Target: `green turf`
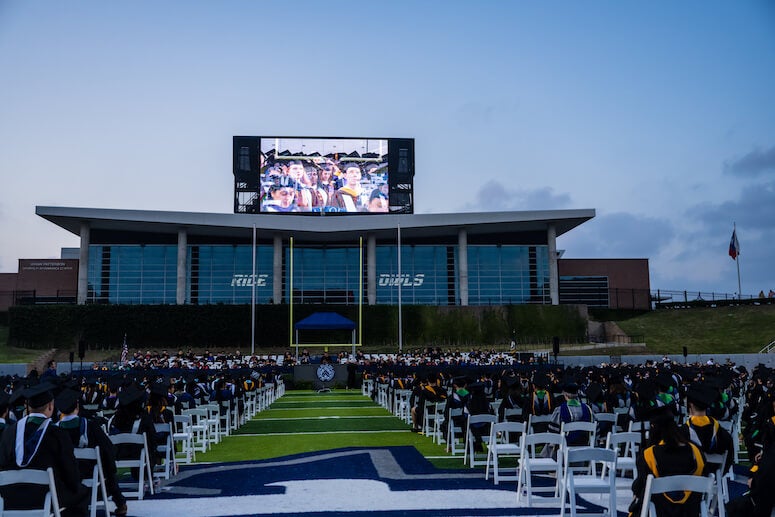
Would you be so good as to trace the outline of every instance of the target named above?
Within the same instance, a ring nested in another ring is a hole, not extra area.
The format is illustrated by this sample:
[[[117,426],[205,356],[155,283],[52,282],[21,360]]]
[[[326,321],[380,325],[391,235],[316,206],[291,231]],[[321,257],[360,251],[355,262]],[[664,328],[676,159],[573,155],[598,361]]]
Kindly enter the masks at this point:
[[[221,444],[215,445],[209,453],[197,454],[197,461],[216,462],[267,459],[294,454],[350,447],[414,446],[423,456],[445,456],[444,446],[434,445],[430,438],[406,430],[399,432],[356,433],[304,435],[262,436],[246,436],[234,435],[226,438]],[[462,466],[462,457],[458,457],[451,460],[457,469]],[[449,463],[447,469],[453,466]]]
[[[360,407],[354,408],[340,407],[336,407],[292,409],[273,409],[272,413],[259,413],[255,419],[278,418],[312,418],[328,416],[391,416],[388,411],[380,407]]]
[[[450,457],[442,446],[434,444],[430,438],[410,431],[408,425],[358,392],[336,391],[322,394],[306,391],[289,391],[285,396],[275,402],[268,410],[261,413],[219,444],[213,446],[210,452],[197,454],[197,462],[222,462],[266,459],[295,454],[351,447],[413,446],[439,468],[452,469],[463,468],[462,457]]]
[[[266,421],[266,419],[248,422],[238,430],[237,434],[295,433],[318,433],[344,431],[372,431],[395,430],[408,430],[409,426],[396,418],[390,418],[374,417],[341,419],[336,417],[321,419],[316,418],[311,419],[281,420]]]

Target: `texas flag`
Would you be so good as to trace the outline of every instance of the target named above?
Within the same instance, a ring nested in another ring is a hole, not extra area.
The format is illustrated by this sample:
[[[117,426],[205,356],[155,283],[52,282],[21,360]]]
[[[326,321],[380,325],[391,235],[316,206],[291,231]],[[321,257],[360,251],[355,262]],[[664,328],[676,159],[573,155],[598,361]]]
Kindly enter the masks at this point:
[[[732,234],[729,246],[729,255],[734,261],[740,253],[740,248],[738,240],[736,234],[736,228]]]

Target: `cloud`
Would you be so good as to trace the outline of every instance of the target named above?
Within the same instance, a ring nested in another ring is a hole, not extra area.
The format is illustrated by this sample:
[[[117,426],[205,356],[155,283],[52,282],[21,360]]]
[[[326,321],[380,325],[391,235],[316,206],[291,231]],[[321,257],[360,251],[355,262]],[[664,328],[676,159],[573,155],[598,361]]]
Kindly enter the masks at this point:
[[[726,174],[743,177],[756,177],[762,174],[775,173],[775,144],[771,148],[762,150],[758,148],[738,158],[724,162],[723,170]]]
[[[571,204],[571,196],[566,193],[555,194],[552,188],[547,187],[531,190],[516,188],[509,188],[496,180],[488,180],[473,195],[473,199],[462,206],[461,211],[500,211],[523,210],[546,210],[566,208]]]
[[[731,228],[733,221],[740,227],[764,231],[772,230],[775,219],[775,180],[744,187],[738,199],[724,202],[720,204],[713,204],[705,203],[697,205],[687,211],[687,216],[700,222],[706,227],[711,228],[718,227]]]
[[[674,239],[676,232],[672,223],[668,220],[625,213],[612,213],[599,216],[586,223],[566,236],[561,237],[558,247],[567,247],[568,257],[611,258],[650,258],[660,253]]]

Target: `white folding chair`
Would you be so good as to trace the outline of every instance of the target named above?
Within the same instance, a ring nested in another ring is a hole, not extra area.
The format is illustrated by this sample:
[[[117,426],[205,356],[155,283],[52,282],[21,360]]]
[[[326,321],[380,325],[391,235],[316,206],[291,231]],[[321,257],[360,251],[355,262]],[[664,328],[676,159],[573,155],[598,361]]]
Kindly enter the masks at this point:
[[[575,422],[564,422],[561,424],[560,433],[566,437],[566,444],[569,449],[577,447],[595,447],[596,439],[597,426],[595,422],[573,421]],[[585,443],[578,445],[568,445],[568,438],[572,433],[587,433],[587,437]]]
[[[597,435],[600,440],[604,439],[609,432],[617,432],[617,426],[616,424],[617,420],[617,415],[613,413],[598,413],[594,415],[594,417],[598,424],[598,430]],[[609,426],[602,426],[603,422],[611,425]],[[610,429],[606,430],[603,428],[610,427]]]
[[[5,505],[3,500],[0,496],[0,508],[4,517],[16,517],[49,516],[53,513],[56,517],[60,517],[60,508],[54,480],[53,469],[49,467],[47,470],[24,469],[0,471],[0,487],[9,487],[13,485],[40,485],[48,488],[42,503],[38,508],[27,510],[10,510],[4,509]]]
[[[171,423],[158,423],[153,425],[157,434],[165,434],[166,438],[165,443],[160,445],[156,445],[156,452],[163,462],[159,465],[153,465],[154,479],[169,479],[176,474],[174,439],[174,431]]]
[[[362,391],[362,395],[365,396],[370,397],[373,389],[373,383],[374,383],[373,379],[365,379],[362,383],[361,389]]]
[[[463,408],[452,408],[449,412],[448,417],[446,438],[447,446],[447,451],[454,455],[461,453],[465,453],[465,442],[460,440],[463,436],[463,430],[461,426],[456,425],[454,419],[463,415]]]
[[[98,505],[102,506],[108,514],[108,498],[103,468],[101,460],[99,446],[92,448],[75,448],[74,452],[77,460],[94,462],[92,474],[90,478],[81,479],[82,484],[91,490],[90,502],[89,505],[90,517],[95,517]]]
[[[128,445],[139,447],[137,456],[132,458],[125,458],[121,459],[117,458],[116,463],[117,468],[135,468],[138,472],[138,482],[127,482],[119,484],[123,494],[128,497],[143,499],[145,491],[145,482],[147,478],[151,496],[154,492],[153,483],[153,475],[148,445],[145,434],[124,433],[109,436],[112,443],[117,446]]]
[[[433,419],[433,439],[434,443],[441,444],[445,443],[446,441],[441,430],[442,424],[444,421],[444,415],[446,407],[446,400],[441,402],[437,402],[435,406],[435,415]]]
[[[561,498],[561,517],[564,517],[566,511],[565,506],[567,500],[570,504],[570,517],[576,517],[576,495],[582,493],[608,494],[607,516],[617,515],[616,504],[616,465],[617,455],[613,450],[594,447],[581,447],[565,450],[564,463],[563,484]],[[587,474],[577,474],[570,465],[586,464]],[[602,464],[600,468],[601,474],[597,474],[597,463]]]
[[[551,415],[533,415],[531,414],[528,419],[527,429],[526,431],[528,434],[541,433],[547,432],[548,425],[551,421]]]
[[[658,517],[655,506],[651,500],[652,496],[662,494],[669,492],[688,491],[702,494],[700,505],[700,517],[709,517],[710,513],[709,508],[709,503],[714,491],[714,483],[713,474],[707,477],[688,475],[682,475],[668,476],[656,478],[650,473],[647,478],[642,507],[640,517]]]
[[[643,428],[646,432],[646,436],[648,436],[648,432],[650,425],[650,421],[630,421],[628,429],[628,432],[640,432]]]
[[[719,425],[723,428],[728,432],[729,432],[732,438],[734,456],[733,461],[734,464],[739,464],[740,439],[739,434],[739,423],[737,419],[725,421],[719,421]]]
[[[727,452],[720,454],[715,454],[705,453],[705,457],[706,465],[711,464],[719,465],[713,473],[716,481],[715,486],[715,493],[711,499],[709,508],[711,513],[718,511],[718,517],[725,517],[725,504],[729,499],[727,487],[727,478],[724,471],[727,457]]]
[[[470,468],[487,464],[486,453],[484,450],[478,454],[475,448],[475,436],[471,427],[478,427],[483,428],[483,434],[482,439],[484,448],[489,440],[490,434],[490,428],[492,424],[497,423],[497,415],[487,414],[479,414],[477,415],[469,415],[467,419],[464,452],[464,466],[467,462]]]
[[[183,410],[181,414],[191,416],[191,430],[193,434],[193,441],[192,445],[195,452],[197,451],[205,453],[212,447],[211,423],[209,419],[209,412],[207,407],[200,407],[193,409]],[[214,418],[212,423],[215,424],[218,420]]]
[[[209,403],[200,407],[208,411],[208,417],[207,421],[209,426],[209,443],[219,443],[221,439],[221,424],[220,409],[218,403]]]
[[[517,491],[517,502],[521,502],[524,496],[527,500],[527,506],[531,507],[533,503],[532,497],[534,492],[544,492],[551,491],[555,500],[558,498],[563,465],[562,456],[564,449],[565,437],[559,433],[527,433],[523,435],[519,461]],[[537,490],[533,488],[531,477],[533,473],[553,473],[555,482],[553,488]],[[551,455],[544,456],[540,453],[548,447],[554,447],[557,452],[557,458],[552,458]]]
[[[192,464],[195,460],[194,435],[193,431],[192,416],[189,414],[174,415],[174,427],[173,438],[175,462],[182,464]],[[178,453],[178,445],[180,445],[180,453]]]
[[[487,457],[485,471],[485,480],[489,479],[490,467],[492,464],[494,484],[498,485],[500,479],[507,480],[517,480],[517,467],[511,470],[515,473],[508,475],[504,475],[500,473],[502,467],[499,465],[500,458],[514,458],[518,460],[521,450],[521,441],[525,431],[525,426],[524,422],[507,422],[497,422],[491,426],[489,442],[487,444]]]
[[[524,411],[520,408],[509,408],[504,410],[503,415],[503,421],[512,421],[509,417],[518,417],[519,421]]]
[[[641,434],[637,432],[621,432],[617,433],[607,433],[606,448],[613,450],[617,455],[617,472],[620,477],[624,477],[626,471],[632,472],[633,480],[636,476],[636,457],[641,445]]]

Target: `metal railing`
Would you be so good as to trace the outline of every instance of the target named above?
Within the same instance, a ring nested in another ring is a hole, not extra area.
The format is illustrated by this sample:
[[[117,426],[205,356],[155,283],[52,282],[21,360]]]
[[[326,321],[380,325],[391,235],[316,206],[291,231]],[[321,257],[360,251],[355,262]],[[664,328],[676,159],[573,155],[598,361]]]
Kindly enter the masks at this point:
[[[775,353],[775,341],[773,341],[766,346],[759,352],[760,354],[769,353]]]

